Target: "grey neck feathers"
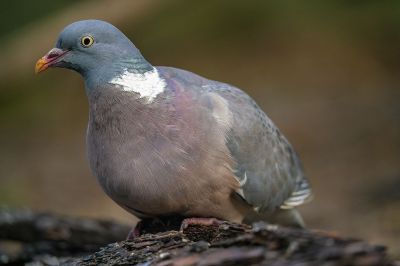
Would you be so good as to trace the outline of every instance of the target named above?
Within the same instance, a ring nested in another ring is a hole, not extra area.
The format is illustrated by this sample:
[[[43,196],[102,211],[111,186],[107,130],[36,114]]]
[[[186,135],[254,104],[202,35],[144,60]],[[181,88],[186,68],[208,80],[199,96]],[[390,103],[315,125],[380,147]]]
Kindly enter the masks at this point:
[[[92,94],[98,90],[103,90],[109,87],[109,81],[116,77],[116,76],[120,76],[123,72],[128,71],[132,73],[139,74],[143,74],[153,69],[153,66],[138,52],[133,56],[127,58],[123,58],[123,56],[116,58],[110,60],[92,70],[89,70],[81,75],[84,77],[86,92],[89,98]]]

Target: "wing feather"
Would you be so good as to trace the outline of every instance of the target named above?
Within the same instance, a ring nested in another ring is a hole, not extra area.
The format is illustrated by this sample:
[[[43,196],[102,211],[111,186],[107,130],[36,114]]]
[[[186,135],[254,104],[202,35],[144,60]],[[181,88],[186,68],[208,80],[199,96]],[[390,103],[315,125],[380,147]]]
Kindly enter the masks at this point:
[[[217,116],[216,118],[230,117],[228,129],[225,133],[226,137],[226,144],[235,163],[235,174],[240,184],[240,189],[236,192],[257,211],[262,212],[274,210],[278,208],[293,208],[308,201],[312,195],[309,183],[303,172],[299,158],[290,144],[275,125],[256,103],[253,99],[241,90],[228,84],[210,80],[180,69],[168,68],[169,75],[173,74],[199,95],[217,94],[226,100],[231,115]]]
[[[261,212],[270,211],[280,207],[286,209],[295,207],[308,201],[311,197],[311,188],[303,172],[299,158],[290,144],[275,125],[255,102],[255,101],[242,91],[227,84],[216,82],[211,85],[207,84],[207,89],[217,93],[226,99],[229,104],[229,108],[233,115],[232,125],[227,138],[226,142],[232,156],[236,162],[236,175],[241,185],[240,191],[237,192],[257,210]]]

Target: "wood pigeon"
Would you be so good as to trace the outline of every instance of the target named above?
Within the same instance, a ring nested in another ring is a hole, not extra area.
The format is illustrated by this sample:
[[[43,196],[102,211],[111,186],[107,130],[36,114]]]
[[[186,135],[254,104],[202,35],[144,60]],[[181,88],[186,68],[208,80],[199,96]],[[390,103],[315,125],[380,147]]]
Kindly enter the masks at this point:
[[[60,34],[54,48],[38,61],[35,68],[37,73],[51,67],[67,68],[76,71],[83,76],[89,104],[89,119],[87,133],[87,151],[91,169],[106,194],[123,208],[141,218],[180,215],[184,217],[210,217],[237,222],[248,222],[263,220],[291,225],[303,226],[302,218],[294,208],[310,199],[311,195],[310,185],[303,173],[300,161],[292,147],[275,125],[259,107],[256,102],[240,89],[228,84],[211,80],[178,68],[152,66],[142,55],[132,42],[119,30],[109,23],[98,20],[83,20],[68,25]]]

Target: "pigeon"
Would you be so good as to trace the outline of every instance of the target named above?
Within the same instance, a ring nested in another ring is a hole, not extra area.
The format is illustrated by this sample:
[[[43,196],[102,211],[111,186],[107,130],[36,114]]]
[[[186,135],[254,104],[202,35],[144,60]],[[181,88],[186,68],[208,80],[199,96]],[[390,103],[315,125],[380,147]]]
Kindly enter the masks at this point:
[[[87,155],[91,170],[106,194],[124,209],[142,219],[172,215],[225,220],[240,223],[250,223],[261,220],[269,222],[302,227],[304,222],[296,207],[310,200],[312,194],[310,184],[303,172],[301,163],[293,148],[275,125],[250,96],[240,89],[229,84],[211,80],[181,69],[170,67],[156,67],[150,64],[131,41],[118,29],[110,23],[99,20],[83,20],[72,23],[62,30],[54,48],[36,62],[35,71],[39,73],[50,67],[66,68],[77,72],[83,77],[89,105],[89,117],[87,133]]]

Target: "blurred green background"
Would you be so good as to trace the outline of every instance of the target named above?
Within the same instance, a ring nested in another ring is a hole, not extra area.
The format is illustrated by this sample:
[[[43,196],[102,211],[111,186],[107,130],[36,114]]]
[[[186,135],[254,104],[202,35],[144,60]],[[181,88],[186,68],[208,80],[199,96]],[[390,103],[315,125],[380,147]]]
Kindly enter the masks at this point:
[[[127,34],[149,61],[156,65],[167,65],[187,69],[209,78],[230,83],[248,91],[281,129],[299,153],[314,189],[315,200],[302,208],[308,227],[324,229],[389,245],[393,254],[400,255],[400,142],[400,1],[344,0],[277,1],[254,0],[245,1],[219,0],[188,1],[182,0],[88,1],[15,1],[0,2],[0,204],[13,207],[23,207],[76,215],[111,218],[134,224],[136,220],[105,196],[90,173],[85,153],[85,131],[87,119],[87,104],[81,77],[72,72],[56,68],[36,77],[33,71],[36,60],[52,48],[60,30],[75,20],[92,18],[103,19],[113,23]]]

